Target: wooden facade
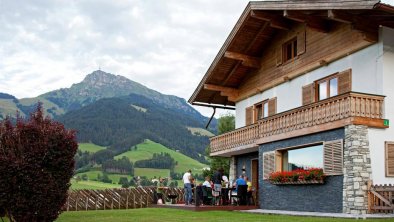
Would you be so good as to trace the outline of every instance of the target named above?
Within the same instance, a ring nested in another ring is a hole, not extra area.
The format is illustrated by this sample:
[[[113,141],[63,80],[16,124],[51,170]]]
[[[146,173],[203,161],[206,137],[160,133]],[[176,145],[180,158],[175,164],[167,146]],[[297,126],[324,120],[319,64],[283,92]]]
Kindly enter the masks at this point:
[[[233,107],[236,102],[266,90],[330,63],[377,42],[379,25],[383,25],[394,28],[393,15],[394,8],[387,5],[381,4],[377,1],[368,0],[359,2],[349,1],[299,1],[269,2],[253,2],[249,3],[196,90],[189,100],[191,104],[226,107]],[[294,38],[297,42],[297,52],[293,53],[295,58],[286,62],[282,46]]]
[[[211,155],[218,156],[230,156],[240,152],[240,148],[246,152],[250,152],[249,148],[255,147],[260,144],[279,140],[328,130],[342,127],[352,124],[362,124],[380,128],[387,128],[383,123],[383,107],[384,97],[380,96],[350,92],[347,93],[281,113],[272,116],[261,120],[254,124],[211,138]]]

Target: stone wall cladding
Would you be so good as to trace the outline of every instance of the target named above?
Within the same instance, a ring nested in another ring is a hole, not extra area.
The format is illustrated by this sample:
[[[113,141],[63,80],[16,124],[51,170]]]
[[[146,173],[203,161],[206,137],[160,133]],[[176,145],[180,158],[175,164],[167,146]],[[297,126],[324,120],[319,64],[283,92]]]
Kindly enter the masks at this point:
[[[236,175],[235,179],[237,179],[241,174],[245,173],[248,178],[251,178],[251,160],[254,159],[258,159],[259,155],[258,156],[258,152],[254,152],[249,154],[237,156],[236,159],[237,164],[236,167]],[[243,167],[245,167],[245,171],[242,171]]]
[[[344,128],[313,134],[265,144],[261,145],[259,149],[259,194],[260,206],[262,209],[285,210],[320,212],[327,212],[342,213],[343,207],[343,182],[344,180],[342,175],[338,176],[330,176],[326,178],[326,183],[323,185],[286,185],[280,186],[270,184],[268,181],[262,180],[263,176],[262,156],[264,152],[274,151],[278,149],[301,145],[334,140],[343,139],[345,135]]]
[[[367,183],[372,177],[372,173],[370,155],[368,135],[368,127],[360,125],[350,125],[345,127],[344,154],[343,200],[343,213],[360,214],[366,214],[368,206],[367,187]]]
[[[274,185],[265,180],[262,182],[264,191],[261,193],[260,198],[261,208],[265,209],[274,210],[301,211],[316,212],[342,213],[342,190],[343,176],[330,176],[326,178],[324,185]]]
[[[237,165],[236,156],[232,156],[230,159],[230,163],[229,176],[229,180],[234,180],[235,177],[236,179],[237,171],[236,173],[237,169]]]

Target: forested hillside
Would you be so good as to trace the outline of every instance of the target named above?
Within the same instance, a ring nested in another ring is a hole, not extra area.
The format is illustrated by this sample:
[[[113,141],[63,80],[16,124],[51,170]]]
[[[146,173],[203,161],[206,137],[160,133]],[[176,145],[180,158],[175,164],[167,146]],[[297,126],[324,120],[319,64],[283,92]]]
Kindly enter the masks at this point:
[[[78,142],[91,142],[98,145],[107,146],[116,153],[124,152],[134,145],[141,143],[146,139],[150,139],[185,154],[198,160],[204,162],[205,158],[203,157],[204,151],[209,141],[207,136],[193,135],[187,127],[203,127],[203,124],[191,116],[185,114],[174,108],[164,107],[158,102],[141,95],[132,94],[124,97],[106,99],[102,99],[92,104],[77,110],[69,112],[57,119],[64,123],[67,128],[78,129]]]

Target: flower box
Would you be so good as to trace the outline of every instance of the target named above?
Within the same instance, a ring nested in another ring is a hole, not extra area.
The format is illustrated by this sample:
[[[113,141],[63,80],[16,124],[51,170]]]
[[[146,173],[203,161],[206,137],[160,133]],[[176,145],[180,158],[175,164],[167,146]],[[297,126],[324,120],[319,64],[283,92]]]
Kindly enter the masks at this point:
[[[325,173],[324,175],[323,170],[324,169],[318,168],[311,168],[309,169],[299,169],[291,171],[275,172],[270,174],[268,180],[269,178],[270,183],[276,185],[293,185],[320,184],[324,184]]]
[[[271,184],[278,185],[299,185],[316,184],[324,184],[324,180],[311,180],[307,181],[303,180],[304,181],[296,181],[280,182],[272,182],[271,180]]]

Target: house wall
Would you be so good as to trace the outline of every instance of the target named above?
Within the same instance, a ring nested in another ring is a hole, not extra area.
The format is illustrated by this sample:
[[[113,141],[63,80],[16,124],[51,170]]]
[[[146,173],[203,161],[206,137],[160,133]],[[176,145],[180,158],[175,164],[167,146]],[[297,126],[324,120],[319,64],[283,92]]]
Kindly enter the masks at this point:
[[[260,207],[263,209],[300,211],[327,212],[335,212],[339,213],[343,212],[343,176],[328,176],[324,185],[273,185],[269,183],[269,181],[260,179],[259,184],[259,193]],[[318,142],[329,141],[333,140],[344,139],[345,133],[343,128],[310,135],[264,144],[259,147],[259,160],[262,160],[263,153],[283,148]],[[259,161],[259,166],[260,172],[259,178],[263,178],[263,166],[262,161]]]
[[[242,174],[243,176],[243,172],[245,172],[246,176],[248,176],[249,180],[251,180],[251,163],[252,159],[258,159],[258,152],[253,152],[255,153],[252,153],[244,155],[236,156],[237,165],[236,168],[236,176],[237,178]],[[242,171],[243,167],[245,170],[246,171]]]
[[[369,128],[369,142],[372,167],[372,177],[374,184],[394,184],[394,177],[385,177],[385,148],[384,141],[394,141],[394,65],[394,29],[383,27],[380,31],[379,51],[381,51],[377,60],[379,65],[377,68],[377,72],[382,73],[382,77],[375,80],[380,87],[382,94],[386,96],[384,104],[384,118],[389,119],[391,123],[389,129],[377,129]]]
[[[352,91],[383,95],[380,78],[378,62],[382,53],[380,44],[374,44],[355,53],[345,57],[313,71],[258,94],[236,103],[236,129],[245,126],[245,108],[269,98],[277,97],[277,113],[283,112],[295,108],[302,106],[302,87],[326,76],[328,76],[334,73],[343,71],[350,68],[352,69]]]

